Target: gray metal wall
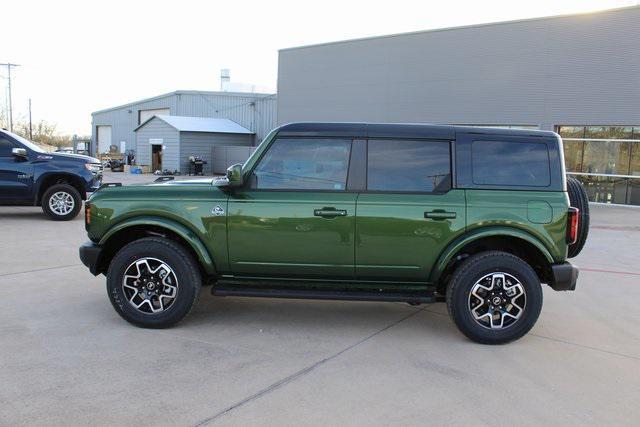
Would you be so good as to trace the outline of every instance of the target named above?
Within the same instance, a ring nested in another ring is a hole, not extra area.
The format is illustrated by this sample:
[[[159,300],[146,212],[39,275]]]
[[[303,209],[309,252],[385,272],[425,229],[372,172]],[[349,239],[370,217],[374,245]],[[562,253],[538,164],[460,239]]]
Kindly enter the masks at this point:
[[[537,125],[546,130],[561,124],[640,125],[640,6],[597,13],[431,31],[280,50],[279,57],[278,99],[278,123],[309,120],[336,121],[415,122],[471,124],[504,124]]]
[[[203,167],[203,172],[208,175],[213,174],[214,154],[214,147],[219,146],[251,146],[254,139],[254,135],[242,134],[208,133],[201,132],[180,132],[180,171],[183,173],[188,173],[189,167],[189,156],[198,156],[209,162]]]
[[[177,130],[160,119],[154,118],[142,127],[136,133],[137,147],[132,147],[136,149],[136,161],[137,165],[147,165],[151,167],[151,147],[148,140],[159,138],[163,139],[163,154],[162,161],[163,169],[168,169],[172,171],[180,168],[179,159],[180,153],[179,142],[179,133]]]
[[[138,110],[161,108],[170,108],[171,115],[184,116],[229,118],[255,133],[255,145],[259,144],[269,131],[276,126],[277,99],[275,95],[193,91],[178,91],[146,100],[92,113],[92,138],[94,150],[96,145],[96,126],[101,125],[112,125],[112,144],[119,144],[121,140],[126,142],[127,149],[135,148],[135,135],[133,131],[138,125]]]

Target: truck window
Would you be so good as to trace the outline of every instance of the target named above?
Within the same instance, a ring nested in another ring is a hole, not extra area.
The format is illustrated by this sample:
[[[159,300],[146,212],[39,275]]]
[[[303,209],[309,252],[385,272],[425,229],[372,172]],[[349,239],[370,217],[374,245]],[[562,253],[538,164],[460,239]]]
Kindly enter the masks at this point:
[[[16,146],[13,142],[6,138],[0,135],[0,157],[11,157],[12,155],[12,149]]]
[[[278,138],[270,147],[255,169],[253,175],[252,189],[301,190],[344,190],[346,185],[351,147],[351,140],[345,139],[284,138]]]
[[[368,154],[367,189],[371,191],[410,192],[447,192],[451,186],[450,147],[449,141],[421,141],[399,140],[368,140]]]
[[[545,143],[527,142],[492,141],[473,141],[472,146],[472,178],[474,184],[483,185],[516,186],[546,187],[550,185],[550,163],[548,147]]]

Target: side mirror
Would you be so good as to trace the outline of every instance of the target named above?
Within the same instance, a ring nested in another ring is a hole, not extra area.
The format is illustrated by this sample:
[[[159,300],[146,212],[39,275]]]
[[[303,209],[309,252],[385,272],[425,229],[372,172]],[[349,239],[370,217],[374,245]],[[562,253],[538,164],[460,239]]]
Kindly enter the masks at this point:
[[[243,182],[242,169],[242,164],[238,163],[231,166],[227,169],[226,177],[228,181],[228,185],[231,187],[237,187],[242,186]]]
[[[24,148],[12,148],[12,155],[17,158],[27,159],[27,150]]]
[[[214,186],[229,188],[242,186],[243,182],[242,169],[242,164],[234,164],[227,169],[226,177],[217,179],[213,183]]]

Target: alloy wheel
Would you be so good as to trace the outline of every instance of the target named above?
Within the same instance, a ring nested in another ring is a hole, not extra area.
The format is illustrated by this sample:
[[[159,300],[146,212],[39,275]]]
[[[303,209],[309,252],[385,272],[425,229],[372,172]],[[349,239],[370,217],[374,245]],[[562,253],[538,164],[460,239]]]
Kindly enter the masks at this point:
[[[468,300],[468,307],[475,321],[483,327],[494,330],[508,328],[518,321],[523,315],[526,305],[526,294],[523,286],[517,278],[507,273],[501,272],[493,272],[482,277],[472,287]]]
[[[75,202],[72,195],[64,191],[58,191],[51,196],[48,203],[50,210],[57,215],[62,216],[67,215],[72,212],[75,206]]]
[[[164,311],[170,308],[175,301],[178,291],[178,281],[175,273],[169,265],[160,259],[145,257],[136,260],[128,266],[123,277],[122,288],[125,296],[130,304],[137,310],[146,314],[156,314]]]

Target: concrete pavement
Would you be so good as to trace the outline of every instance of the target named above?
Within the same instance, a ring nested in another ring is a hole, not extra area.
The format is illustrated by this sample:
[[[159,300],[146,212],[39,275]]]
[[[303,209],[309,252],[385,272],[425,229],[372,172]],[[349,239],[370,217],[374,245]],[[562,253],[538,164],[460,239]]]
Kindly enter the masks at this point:
[[[77,259],[77,246],[86,239],[81,216],[67,223],[46,221],[39,208],[0,207],[0,424],[5,425],[343,425],[515,425],[601,424],[637,425],[640,418],[640,311],[636,302],[640,299],[640,209],[593,206],[593,229],[584,251],[575,261],[582,269],[577,292],[557,293],[545,287],[542,315],[531,333],[515,343],[499,347],[474,344],[461,335],[449,319],[444,304],[413,307],[398,303],[304,301],[213,297],[206,288],[193,315],[169,330],[146,330],[133,327],[118,317],[107,299],[103,275],[95,279]]]

